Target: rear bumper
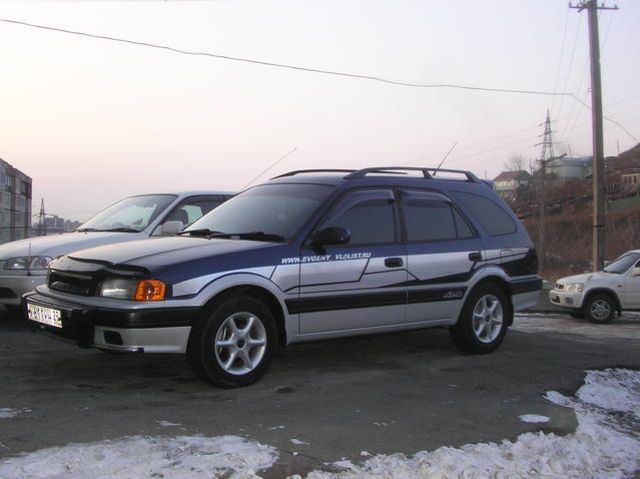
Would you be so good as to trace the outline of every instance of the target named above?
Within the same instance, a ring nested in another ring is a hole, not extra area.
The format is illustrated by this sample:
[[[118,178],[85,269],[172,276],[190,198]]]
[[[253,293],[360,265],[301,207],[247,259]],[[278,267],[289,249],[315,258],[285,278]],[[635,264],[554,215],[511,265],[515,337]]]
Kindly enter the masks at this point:
[[[515,280],[510,283],[510,289],[514,311],[520,311],[531,308],[537,305],[540,294],[543,286],[543,282],[541,277],[537,276],[536,277],[519,280]]]
[[[192,322],[197,314],[198,308],[164,308],[137,310],[97,308],[52,298],[34,292],[23,297],[23,316],[36,328],[61,339],[71,340],[81,347],[92,347],[119,351],[165,353],[185,353]],[[60,311],[61,327],[55,327],[30,319],[27,309],[27,303]]]

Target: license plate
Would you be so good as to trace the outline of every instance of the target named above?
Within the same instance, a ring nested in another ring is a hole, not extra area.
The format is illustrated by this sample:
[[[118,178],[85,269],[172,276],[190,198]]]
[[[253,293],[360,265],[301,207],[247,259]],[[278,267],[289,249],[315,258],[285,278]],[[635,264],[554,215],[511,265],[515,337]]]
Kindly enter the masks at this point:
[[[30,303],[27,303],[27,308],[28,318],[31,320],[62,329],[61,311],[56,309],[41,306]]]

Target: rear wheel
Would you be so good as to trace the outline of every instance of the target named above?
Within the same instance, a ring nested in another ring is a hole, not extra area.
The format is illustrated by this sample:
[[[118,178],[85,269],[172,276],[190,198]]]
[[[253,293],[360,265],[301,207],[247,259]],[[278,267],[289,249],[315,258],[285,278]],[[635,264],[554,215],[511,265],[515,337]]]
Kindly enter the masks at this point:
[[[202,316],[192,329],[187,350],[187,357],[192,368],[201,379],[224,388],[247,386],[257,381],[267,370],[272,360],[276,347],[276,328],[273,316],[265,305],[257,299],[246,296],[239,296],[229,298],[210,308],[205,309]]]
[[[503,340],[507,330],[510,312],[510,307],[506,296],[502,289],[493,284],[484,284],[473,290],[467,299],[457,323],[450,330],[451,337],[455,345],[463,351],[481,354],[490,352],[496,349]]]
[[[589,321],[596,323],[608,323],[613,319],[616,309],[616,305],[612,297],[607,294],[599,293],[593,295],[588,299],[585,310],[586,310],[586,315]]]

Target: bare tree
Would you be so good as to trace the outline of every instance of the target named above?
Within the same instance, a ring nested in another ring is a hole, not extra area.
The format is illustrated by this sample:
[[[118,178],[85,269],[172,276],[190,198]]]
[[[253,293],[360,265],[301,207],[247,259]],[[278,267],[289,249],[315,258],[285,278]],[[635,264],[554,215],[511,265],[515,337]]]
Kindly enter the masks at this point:
[[[519,155],[514,155],[509,158],[504,164],[504,168],[508,171],[527,171],[528,167],[527,163],[522,154],[517,154]]]

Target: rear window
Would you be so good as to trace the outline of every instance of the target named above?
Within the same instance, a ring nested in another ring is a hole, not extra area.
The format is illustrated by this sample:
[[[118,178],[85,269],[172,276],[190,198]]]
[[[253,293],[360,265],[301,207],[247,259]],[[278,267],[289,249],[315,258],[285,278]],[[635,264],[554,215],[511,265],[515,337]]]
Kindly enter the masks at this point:
[[[408,242],[425,241],[442,241],[473,237],[474,233],[455,207],[441,195],[426,191],[416,190],[402,190],[402,207],[407,238]]]
[[[459,202],[472,216],[474,220],[481,224],[481,225],[489,235],[496,236],[515,233],[517,229],[517,225],[511,217],[503,208],[493,201],[483,196],[470,193],[466,193],[455,191],[450,192]]]

